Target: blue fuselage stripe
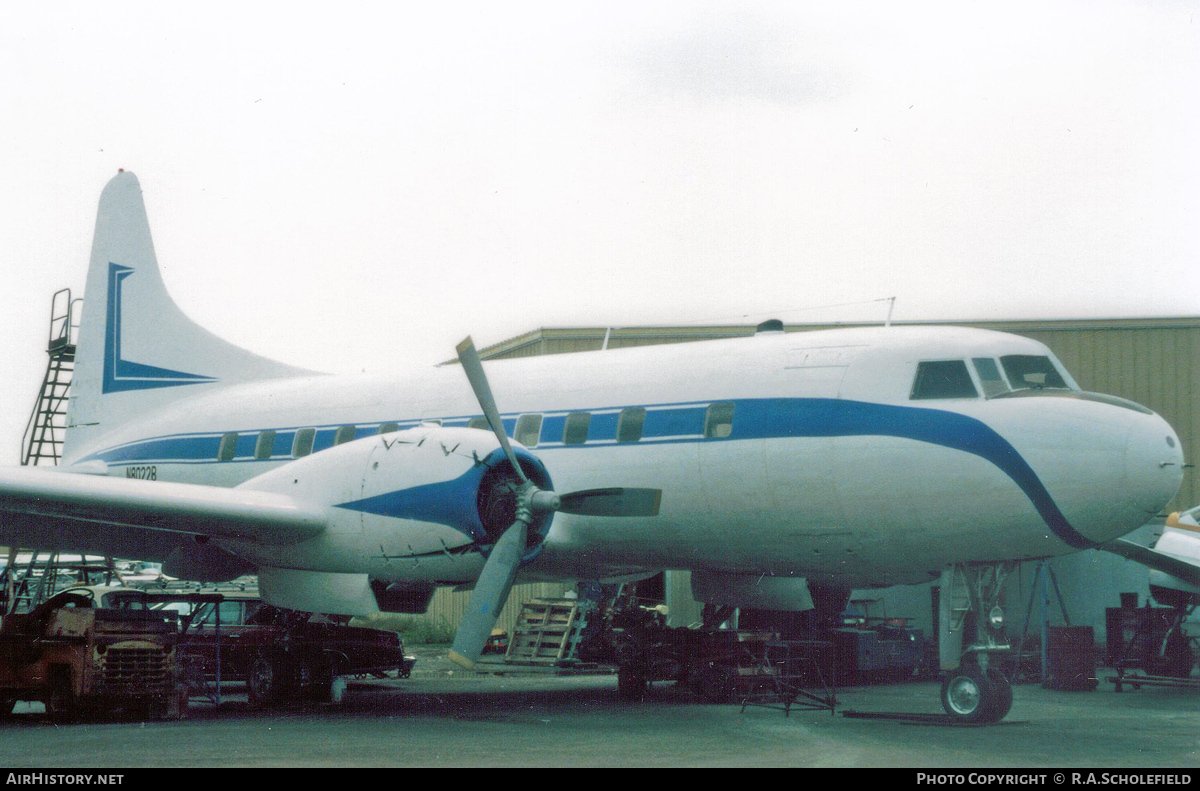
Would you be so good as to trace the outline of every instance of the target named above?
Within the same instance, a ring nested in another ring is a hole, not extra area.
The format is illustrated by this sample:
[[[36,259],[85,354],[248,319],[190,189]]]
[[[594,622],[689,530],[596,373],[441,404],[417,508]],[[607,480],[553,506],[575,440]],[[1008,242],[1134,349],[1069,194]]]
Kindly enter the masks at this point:
[[[732,400],[736,410],[730,435],[722,438],[703,437],[707,401],[647,406],[641,443],[650,444],[815,437],[888,436],[932,444],[973,454],[995,465],[1022,489],[1052,532],[1072,548],[1090,548],[1094,543],[1072,528],[1033,469],[1009,442],[980,420],[952,411],[835,399],[781,398]],[[163,437],[134,442],[92,454],[88,459],[100,459],[111,465],[130,464],[215,462],[221,433],[206,434]],[[560,445],[565,418],[558,414],[543,420],[541,439],[545,443],[554,443],[554,448],[581,449],[611,446],[615,439],[620,406],[589,410],[592,415],[585,444]],[[273,451],[276,457],[289,453],[296,427],[277,428]],[[313,452],[332,446],[338,426],[318,427]],[[253,452],[253,443],[243,438],[257,435],[258,431],[242,431],[237,444],[238,461],[248,461],[246,455]],[[359,438],[375,433],[381,422],[356,425]],[[469,415],[443,419],[443,426],[465,426]],[[419,420],[394,421],[404,428],[420,424]],[[503,420],[511,437],[515,416]]]

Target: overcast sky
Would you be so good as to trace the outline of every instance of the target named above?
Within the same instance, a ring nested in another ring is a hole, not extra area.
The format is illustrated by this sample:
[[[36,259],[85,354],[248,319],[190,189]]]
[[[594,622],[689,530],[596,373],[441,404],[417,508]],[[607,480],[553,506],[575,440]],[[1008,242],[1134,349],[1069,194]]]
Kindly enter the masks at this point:
[[[441,361],[468,332],[483,346],[540,326],[662,324],[718,321],[883,319],[883,298],[895,295],[897,320],[1200,315],[1200,42],[1191,2],[687,3],[204,3],[185,14],[175,4],[69,3],[0,5],[0,130],[6,166],[0,189],[0,240],[6,284],[0,292],[0,457],[12,462],[42,374],[51,293],[62,287],[83,288],[98,194],[119,167],[140,177],[164,280],[185,313],[231,341],[288,362],[326,371],[374,371]]]

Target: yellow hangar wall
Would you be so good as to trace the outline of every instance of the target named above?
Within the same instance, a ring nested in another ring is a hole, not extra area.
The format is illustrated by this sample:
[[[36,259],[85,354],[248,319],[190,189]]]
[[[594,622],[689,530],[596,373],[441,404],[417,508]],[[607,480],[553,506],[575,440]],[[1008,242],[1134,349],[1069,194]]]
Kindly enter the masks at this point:
[[[1177,318],[1099,319],[920,323],[976,327],[1014,333],[1041,341],[1053,350],[1083,389],[1129,398],[1152,409],[1169,421],[1179,435],[1188,465],[1200,454],[1200,416],[1194,406],[1200,391],[1200,317]],[[754,325],[716,326],[541,328],[480,350],[482,359],[498,359],[746,336],[754,334]],[[1104,607],[1117,606],[1119,591],[1137,591],[1143,600],[1149,593],[1143,566],[1095,550],[1055,560],[1056,574],[1071,612],[1072,623],[1093,624],[1099,640],[1103,635]],[[889,613],[915,617],[921,628],[932,629],[928,586],[854,593],[856,598],[882,599]],[[683,626],[699,621],[700,605],[691,599],[688,572],[668,572],[665,587],[672,625]],[[540,583],[515,587],[497,627],[511,632],[521,602],[536,597],[558,597],[573,587],[569,585]],[[470,592],[437,592],[424,618],[450,629],[457,625]],[[1180,491],[1166,511],[1180,510],[1200,503],[1200,482],[1196,467],[1187,468]],[[1033,568],[1023,568],[1010,590],[1008,612],[1023,615]],[[784,331],[799,332],[850,325],[790,324]]]

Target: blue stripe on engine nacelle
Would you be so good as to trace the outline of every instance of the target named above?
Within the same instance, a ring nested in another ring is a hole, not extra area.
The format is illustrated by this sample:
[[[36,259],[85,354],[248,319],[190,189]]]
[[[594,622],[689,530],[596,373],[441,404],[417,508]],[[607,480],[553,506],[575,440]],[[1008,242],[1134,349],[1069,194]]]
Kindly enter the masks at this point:
[[[497,448],[455,478],[430,484],[424,484],[339,504],[334,507],[395,518],[422,521],[445,525],[463,533],[473,541],[480,543],[487,542],[489,538],[479,515],[478,495],[481,483],[487,473],[498,464],[507,462],[503,451]],[[548,472],[537,457],[522,448],[514,448],[514,453],[531,479],[548,489],[553,488]],[[534,519],[531,530],[544,537],[549,526],[550,516],[543,513]]]
[[[482,541],[487,537],[479,518],[476,497],[479,484],[487,468],[477,464],[455,479],[398,490],[354,501],[338,504],[334,507],[395,518],[415,520],[445,525],[464,533],[473,541]]]

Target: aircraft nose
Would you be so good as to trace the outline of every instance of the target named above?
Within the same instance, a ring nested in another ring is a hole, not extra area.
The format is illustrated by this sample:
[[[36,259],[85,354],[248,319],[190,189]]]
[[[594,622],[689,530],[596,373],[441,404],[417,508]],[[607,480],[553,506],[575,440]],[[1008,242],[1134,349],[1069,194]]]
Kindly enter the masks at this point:
[[[1127,434],[1125,452],[1125,480],[1127,495],[1132,505],[1149,516],[1155,516],[1175,496],[1183,478],[1183,455],[1179,438],[1169,424],[1157,414],[1152,414],[1133,421]]]

